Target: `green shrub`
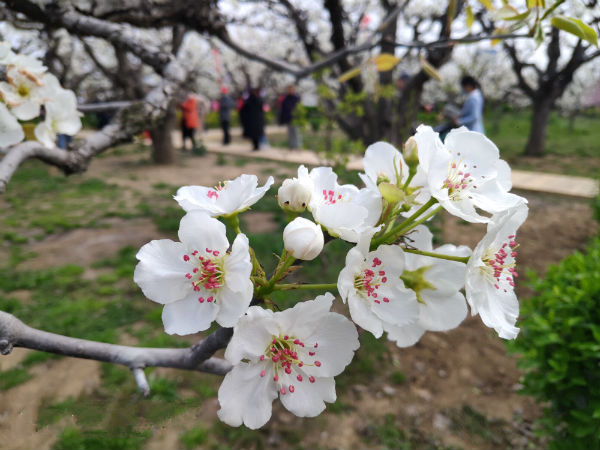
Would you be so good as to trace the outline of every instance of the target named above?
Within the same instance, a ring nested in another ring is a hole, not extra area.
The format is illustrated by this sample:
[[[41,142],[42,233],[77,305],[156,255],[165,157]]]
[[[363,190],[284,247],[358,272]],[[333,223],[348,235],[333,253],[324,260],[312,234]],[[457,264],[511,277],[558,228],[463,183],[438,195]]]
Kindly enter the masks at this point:
[[[600,448],[600,238],[596,238],[589,246],[586,254],[577,252],[563,260],[559,265],[550,267],[545,279],[534,278],[532,284],[538,295],[524,302],[522,308],[521,335],[509,345],[511,350],[521,354],[520,364],[525,370],[522,392],[531,395],[544,405],[544,415],[540,422],[540,433],[550,438],[550,449],[581,449]]]
[[[592,201],[592,207],[593,213],[595,220],[599,222],[600,224],[600,194],[593,198]],[[598,178],[598,182],[600,183],[600,178]]]

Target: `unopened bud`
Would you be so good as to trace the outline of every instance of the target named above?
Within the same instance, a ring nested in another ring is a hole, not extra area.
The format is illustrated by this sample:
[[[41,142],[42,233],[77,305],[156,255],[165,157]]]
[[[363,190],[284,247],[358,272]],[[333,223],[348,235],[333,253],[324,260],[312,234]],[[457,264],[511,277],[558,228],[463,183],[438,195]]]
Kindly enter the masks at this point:
[[[323,249],[324,243],[324,238],[322,230],[320,226],[309,220],[304,218],[298,217],[288,224],[285,228],[283,234],[284,248],[295,258],[308,261],[317,257]]]
[[[280,188],[279,188],[277,197],[279,205],[282,209],[294,212],[301,212],[305,210],[310,200],[312,194],[311,189],[299,180],[295,178],[293,179],[286,179]]]
[[[416,139],[414,137],[410,137],[404,144],[403,149],[403,156],[405,161],[409,167],[415,167],[419,164],[418,155],[418,148]]]

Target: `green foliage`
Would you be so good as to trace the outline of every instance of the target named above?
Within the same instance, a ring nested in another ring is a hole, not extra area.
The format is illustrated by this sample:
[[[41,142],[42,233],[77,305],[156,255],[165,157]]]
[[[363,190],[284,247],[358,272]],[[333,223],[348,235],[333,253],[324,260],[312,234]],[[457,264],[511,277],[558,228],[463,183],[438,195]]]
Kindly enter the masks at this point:
[[[187,431],[181,435],[180,440],[182,444],[184,449],[191,449],[201,447],[206,441],[208,436],[208,432],[205,428],[197,427]]]
[[[64,430],[59,437],[58,441],[51,447],[55,450],[69,450],[73,449],[84,450],[104,450],[108,449],[115,450],[132,450],[141,449],[152,433],[148,431],[140,432],[128,431],[130,432],[108,432],[101,430],[81,430],[75,427],[71,427]]]
[[[11,182],[11,187],[2,197],[9,204],[7,213],[0,220],[3,230],[0,236],[0,240],[8,241],[12,244],[24,244],[35,234],[35,239],[40,239],[49,234],[84,227],[96,228],[102,226],[101,219],[117,215],[119,210],[125,208],[117,185],[108,184],[99,179],[76,176],[67,178],[62,175],[52,175],[46,166],[38,161],[27,161],[15,174]]]
[[[544,416],[540,423],[542,432],[551,438],[551,449],[569,448],[573,449],[600,448],[600,307],[600,238],[596,238],[588,248],[586,254],[577,252],[563,260],[559,265],[551,267],[544,279],[534,278],[532,285],[538,295],[523,303],[521,327],[522,331],[518,339],[509,345],[510,349],[521,354],[521,365],[526,371],[523,382],[523,392],[533,396],[545,405]]]
[[[361,118],[364,114],[364,103],[367,97],[367,93],[363,91],[358,93],[348,90],[345,95],[342,101],[337,104],[336,107],[338,111],[341,115],[353,115]]]
[[[600,223],[600,194],[591,200],[594,219]],[[600,183],[600,179],[597,179],[598,183]]]
[[[7,390],[14,387],[19,385],[29,380],[31,376],[25,368],[21,367],[16,367],[0,373],[0,390]]]
[[[393,383],[399,385],[404,384],[406,380],[406,377],[403,372],[399,371],[396,371],[391,374],[390,378]]]
[[[399,427],[393,415],[387,414],[384,419],[383,423],[375,425],[370,432],[366,441],[374,441],[381,445],[377,448],[385,449],[406,450],[414,448],[414,445],[410,441],[405,432],[401,429]]]

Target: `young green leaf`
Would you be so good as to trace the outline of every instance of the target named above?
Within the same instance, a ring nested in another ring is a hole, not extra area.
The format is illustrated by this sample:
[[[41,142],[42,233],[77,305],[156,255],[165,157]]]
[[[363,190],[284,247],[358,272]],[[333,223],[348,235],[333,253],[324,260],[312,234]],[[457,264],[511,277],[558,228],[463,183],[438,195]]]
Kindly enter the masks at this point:
[[[466,24],[469,30],[470,30],[474,22],[474,15],[470,6],[471,5],[467,5],[466,10],[466,16],[467,14],[466,20]]]
[[[362,70],[362,66],[359,66],[348,71],[339,76],[337,80],[340,82],[344,82],[361,74]]]
[[[591,43],[596,46],[598,46],[598,41],[596,32],[590,27],[580,20],[569,17],[559,15],[551,18],[551,23],[554,27],[574,35],[581,39]]]
[[[494,8],[492,4],[491,0],[479,0],[479,3],[484,6],[487,10],[492,11],[494,11]]]
[[[401,60],[393,55],[388,53],[382,53],[373,58],[373,62],[374,62],[378,72],[383,72],[388,71],[393,69]]]
[[[426,74],[430,77],[435,79],[439,81],[442,81],[441,75],[439,73],[435,68],[436,67],[432,66],[421,54],[420,59],[420,61],[422,68]]]

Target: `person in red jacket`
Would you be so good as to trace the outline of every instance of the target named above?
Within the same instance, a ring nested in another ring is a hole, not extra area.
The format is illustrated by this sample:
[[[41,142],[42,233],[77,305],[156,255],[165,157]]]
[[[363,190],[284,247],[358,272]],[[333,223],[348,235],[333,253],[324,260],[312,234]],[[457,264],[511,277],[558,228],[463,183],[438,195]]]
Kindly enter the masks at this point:
[[[197,152],[197,147],[195,139],[195,132],[200,124],[200,120],[198,112],[198,105],[196,96],[193,94],[189,94],[185,101],[180,106],[182,113],[181,123],[183,147],[181,151],[186,151],[186,139],[190,140],[192,144],[192,152]]]

